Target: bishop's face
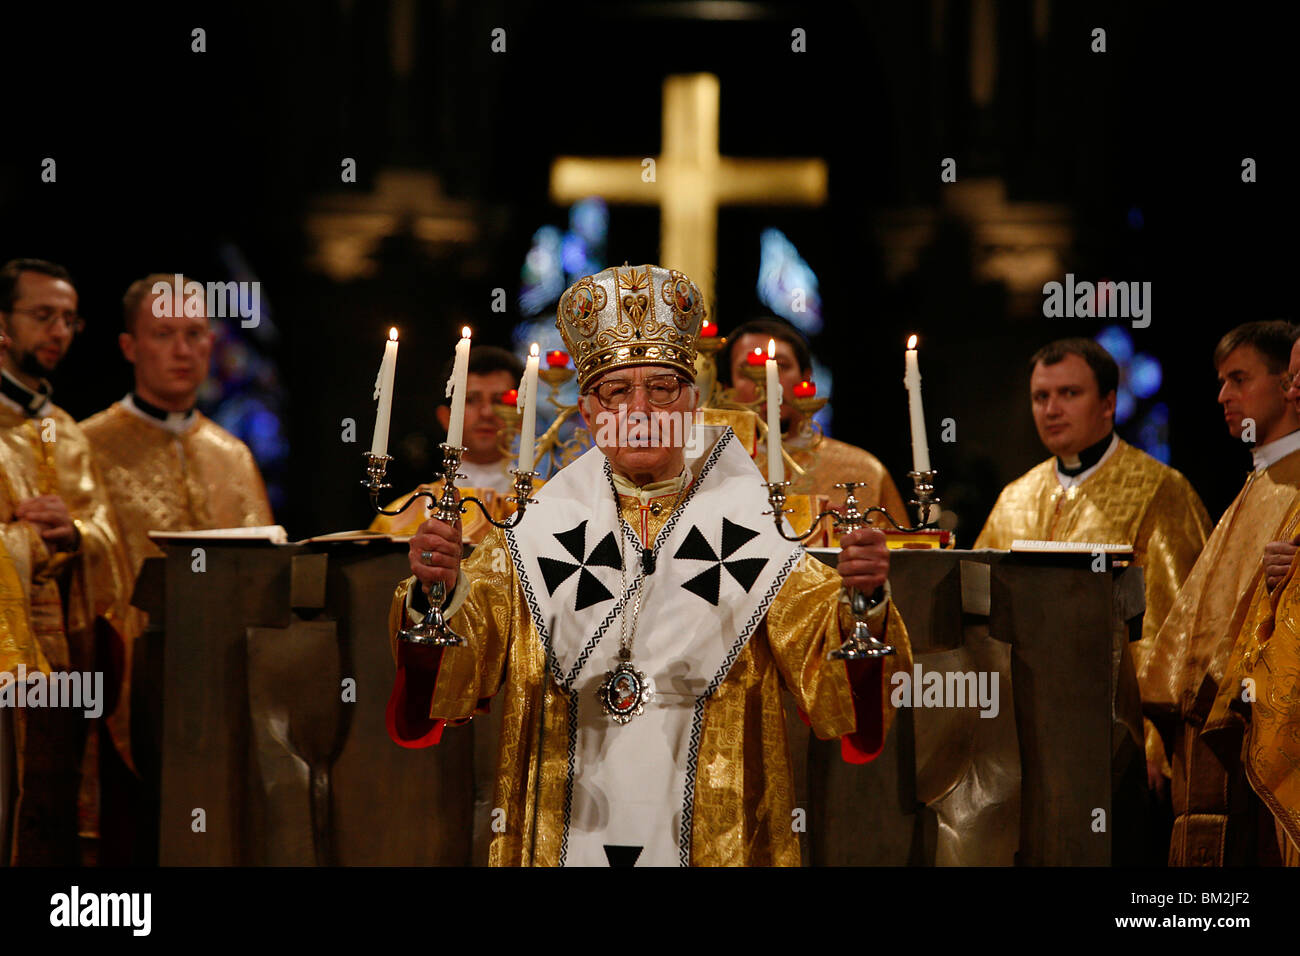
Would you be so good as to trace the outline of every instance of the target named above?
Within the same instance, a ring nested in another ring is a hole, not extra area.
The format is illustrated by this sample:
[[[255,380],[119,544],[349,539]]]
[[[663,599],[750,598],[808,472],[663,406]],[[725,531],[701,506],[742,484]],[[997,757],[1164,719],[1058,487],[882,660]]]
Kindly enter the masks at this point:
[[[1221,387],[1218,400],[1224,409],[1225,422],[1232,437],[1242,439],[1247,419],[1254,421],[1255,444],[1264,444],[1283,436],[1293,428],[1295,415],[1288,402],[1283,373],[1270,371],[1264,355],[1252,345],[1243,344],[1232,351],[1218,367],[1218,377]]]
[[[585,423],[616,472],[639,485],[673,478],[680,473],[684,459],[684,445],[689,436],[689,421],[699,397],[694,386],[679,370],[662,366],[637,366],[610,371],[589,385],[582,398],[580,409]]]
[[[1116,397],[1113,391],[1102,399],[1096,378],[1091,368],[1081,356],[1067,353],[1062,360],[1051,365],[1038,362],[1031,373],[1031,404],[1036,427],[1041,441],[1053,455],[1065,458],[1071,457],[1102,440],[1112,428]]]
[[[53,372],[66,354],[75,333],[72,327],[77,321],[78,296],[72,285],[64,280],[33,271],[23,271],[19,276],[16,285],[12,310],[3,313],[4,330],[8,340],[3,359],[5,369],[32,388],[38,387],[40,380]]]

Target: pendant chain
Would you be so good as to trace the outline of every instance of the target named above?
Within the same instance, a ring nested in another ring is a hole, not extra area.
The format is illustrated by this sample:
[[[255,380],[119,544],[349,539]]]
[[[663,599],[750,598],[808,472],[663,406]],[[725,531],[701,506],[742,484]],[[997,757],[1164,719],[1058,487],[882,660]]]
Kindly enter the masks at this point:
[[[645,562],[638,562],[639,572],[633,583],[636,592],[633,609],[631,627],[629,632],[626,612],[620,614],[620,623],[621,633],[619,659],[626,661],[631,659],[631,643],[634,639],[641,604],[642,592],[641,584],[645,576]],[[684,464],[681,474],[682,484],[668,513],[670,517],[680,505],[689,486],[689,473]],[[626,571],[627,565],[627,557],[625,552],[626,536],[620,535],[621,576],[624,594],[627,593]],[[623,521],[621,514],[621,505],[615,492],[616,506],[620,513],[619,521]]]

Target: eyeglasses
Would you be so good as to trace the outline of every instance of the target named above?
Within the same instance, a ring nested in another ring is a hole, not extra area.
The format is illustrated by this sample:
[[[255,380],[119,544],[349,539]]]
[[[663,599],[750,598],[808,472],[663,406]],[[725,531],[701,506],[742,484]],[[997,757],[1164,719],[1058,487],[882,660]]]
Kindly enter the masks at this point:
[[[660,407],[670,405],[679,398],[684,381],[676,376],[655,376],[639,384],[623,379],[601,382],[591,391],[606,410],[614,410],[630,403],[634,391],[639,388],[643,388],[651,405]]]
[[[58,318],[74,336],[84,330],[86,321],[74,312],[64,312],[60,313],[50,307],[34,309],[24,309],[12,308],[10,312],[24,314],[33,318],[40,326],[45,327]]]

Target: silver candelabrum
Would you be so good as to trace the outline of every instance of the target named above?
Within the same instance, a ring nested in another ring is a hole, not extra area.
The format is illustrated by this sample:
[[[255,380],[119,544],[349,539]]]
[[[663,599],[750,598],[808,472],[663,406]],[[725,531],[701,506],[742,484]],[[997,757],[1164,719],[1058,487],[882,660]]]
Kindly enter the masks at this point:
[[[441,443],[443,458],[440,472],[442,488],[440,497],[430,490],[417,492],[395,510],[386,510],[379,505],[378,498],[380,491],[391,486],[385,481],[390,456],[365,452],[367,477],[360,482],[368,490],[372,508],[376,513],[391,516],[400,515],[421,497],[428,497],[435,507],[430,516],[451,526],[466,512],[470,503],[477,505],[487,520],[496,527],[506,529],[515,527],[523,518],[527,505],[536,501],[530,498],[534,480],[539,472],[513,469],[515,495],[506,499],[516,505],[515,513],[508,521],[495,521],[485,503],[472,496],[461,498],[455,482],[467,476],[458,473],[465,447]],[[430,609],[421,623],[411,628],[399,631],[398,639],[412,644],[441,647],[465,645],[465,639],[449,626],[443,612],[447,596],[446,586],[441,582],[435,582],[425,587]]]
[[[787,534],[782,524],[783,517],[794,512],[785,508],[791,481],[765,482],[772,510],[763,513],[772,515],[778,533],[787,540],[801,542],[815,533],[822,519],[830,516],[837,533],[848,534],[867,526],[870,514],[879,513],[899,532],[912,533],[933,528],[940,500],[935,494],[934,479],[937,471],[908,472],[913,482],[915,497],[909,502],[918,509],[920,523],[915,527],[903,527],[882,507],[875,506],[860,511],[854,490],[863,483],[857,482],[836,483],[835,487],[846,489],[846,501],[842,512],[834,509],[826,509],[812,519],[809,529],[804,533]],[[867,613],[884,599],[883,587],[869,597],[856,588],[848,588],[850,606],[854,619],[853,633],[829,657],[841,660],[874,659],[896,654],[896,647],[873,636],[866,622]]]

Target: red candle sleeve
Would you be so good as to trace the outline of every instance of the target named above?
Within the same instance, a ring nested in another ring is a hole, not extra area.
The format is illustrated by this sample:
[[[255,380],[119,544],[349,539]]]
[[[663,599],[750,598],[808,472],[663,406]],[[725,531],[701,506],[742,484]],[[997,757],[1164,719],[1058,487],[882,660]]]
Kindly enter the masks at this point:
[[[764,366],[767,360],[766,353],[760,348],[756,348],[747,354],[746,359],[748,365],[755,366]]]
[[[708,320],[704,319],[701,328],[701,337],[712,338],[718,336],[718,330],[717,326]]]
[[[507,406],[516,406],[518,402],[518,391],[515,389],[510,389],[501,394],[500,403]]]
[[[569,354],[560,350],[547,351],[546,360],[548,367],[555,368],[568,366],[569,360]]]
[[[794,386],[794,396],[798,398],[810,398],[816,395],[816,385],[807,379]]]

